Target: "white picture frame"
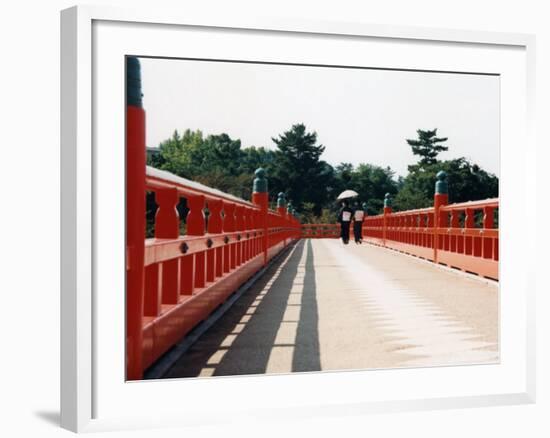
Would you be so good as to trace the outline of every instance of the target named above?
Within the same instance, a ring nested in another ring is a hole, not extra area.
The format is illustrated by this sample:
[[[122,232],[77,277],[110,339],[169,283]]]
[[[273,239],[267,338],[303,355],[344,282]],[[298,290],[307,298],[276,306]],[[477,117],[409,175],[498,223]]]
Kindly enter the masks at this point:
[[[61,12],[61,113],[62,117],[61,198],[61,287],[61,426],[77,432],[200,424],[284,415],[300,417],[528,403],[535,401],[535,350],[534,267],[510,248],[535,248],[535,233],[519,236],[521,223],[536,223],[535,142],[533,136],[535,38],[531,35],[330,22],[235,16],[200,15],[189,9],[179,11],[135,10],[80,5]],[[121,342],[108,338],[113,329],[123,327],[124,316],[119,301],[109,303],[105,289],[123,294],[123,271],[118,264],[124,251],[110,246],[124,238],[123,186],[124,162],[123,85],[123,54],[209,58],[225,53],[224,58],[275,59],[284,55],[296,62],[303,54],[290,51],[290,44],[306,44],[311,58],[337,63],[358,57],[372,45],[372,60],[385,67],[445,71],[475,71],[501,74],[502,151],[501,198],[505,208],[502,215],[501,316],[502,361],[498,365],[320,373],[304,375],[175,380],[125,383],[123,377],[124,355],[119,353]],[[183,389],[194,401],[193,405],[181,399],[174,405],[174,391]],[[514,181],[507,179],[507,164],[515,162],[518,166]],[[525,145],[518,153],[510,147],[520,140]],[[219,40],[223,32],[227,48]],[[368,396],[361,385],[371,388]],[[147,406],[135,404],[141,399]],[[387,385],[392,380],[398,388]],[[187,47],[182,41],[194,42]]]

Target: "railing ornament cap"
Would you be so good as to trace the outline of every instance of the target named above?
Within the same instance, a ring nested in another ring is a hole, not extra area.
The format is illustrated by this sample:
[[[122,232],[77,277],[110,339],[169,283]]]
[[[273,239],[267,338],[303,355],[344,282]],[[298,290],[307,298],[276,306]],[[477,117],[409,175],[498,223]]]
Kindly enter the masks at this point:
[[[266,173],[265,169],[261,168],[256,169],[255,174],[255,178],[253,182],[253,192],[258,193],[266,193],[268,190],[268,182],[266,177]]]
[[[392,206],[392,202],[391,195],[390,193],[386,193],[384,199],[384,206],[385,208],[390,207]]]
[[[139,58],[131,56],[126,58],[127,66],[127,101],[128,105],[136,106],[142,108],[142,101],[143,93],[142,95],[141,76],[141,68]]]
[[[441,170],[436,175],[437,180],[435,186],[435,193],[438,194],[448,194],[448,189],[447,174],[445,171]]]

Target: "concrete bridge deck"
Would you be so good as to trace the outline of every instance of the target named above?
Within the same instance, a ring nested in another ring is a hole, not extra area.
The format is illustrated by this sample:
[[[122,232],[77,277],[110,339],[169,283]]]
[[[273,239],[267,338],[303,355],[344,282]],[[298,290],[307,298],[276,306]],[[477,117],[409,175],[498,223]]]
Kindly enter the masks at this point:
[[[232,306],[229,311],[180,358],[164,378],[300,372],[327,370],[365,369],[479,363],[493,363],[498,361],[498,283],[448,270],[409,256],[367,244],[357,245],[352,242],[346,246],[336,239],[302,239]]]

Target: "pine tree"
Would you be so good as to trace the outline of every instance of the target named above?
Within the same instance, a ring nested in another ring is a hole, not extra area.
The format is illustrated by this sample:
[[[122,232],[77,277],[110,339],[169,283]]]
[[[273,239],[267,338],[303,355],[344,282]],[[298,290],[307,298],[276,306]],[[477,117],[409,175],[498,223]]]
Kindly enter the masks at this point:
[[[292,200],[293,205],[298,208],[302,207],[304,202],[314,203],[313,210],[317,215],[321,213],[322,206],[327,200],[328,193],[327,189],[332,175],[332,167],[320,159],[326,147],[317,144],[317,132],[307,132],[304,124],[296,124],[277,138],[271,138],[277,147],[275,158],[269,170],[270,190],[274,193],[285,192],[288,198]]]
[[[447,141],[447,137],[437,138],[437,128],[433,130],[417,130],[418,138],[417,140],[410,139],[406,139],[407,143],[411,146],[413,154],[420,156],[421,158],[417,165],[423,166],[436,163],[437,161],[436,157],[440,152],[448,150],[448,146],[441,144]]]

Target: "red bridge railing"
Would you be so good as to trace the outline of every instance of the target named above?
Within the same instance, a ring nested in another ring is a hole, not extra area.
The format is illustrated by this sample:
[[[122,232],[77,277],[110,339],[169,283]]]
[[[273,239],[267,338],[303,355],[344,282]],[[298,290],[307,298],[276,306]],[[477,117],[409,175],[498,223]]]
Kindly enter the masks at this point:
[[[445,265],[498,280],[499,240],[499,230],[495,226],[495,212],[498,208],[498,199],[487,200],[446,205],[442,205],[437,209],[433,207],[426,209],[393,213],[390,208],[382,215],[365,218],[363,230],[366,241]],[[439,224],[435,224],[437,216]]]
[[[139,60],[128,56],[127,63],[126,185],[126,335],[127,380],[141,379],[144,371],[222,303],[241,285],[294,240],[301,238],[336,238],[340,235],[339,224],[300,224],[290,203],[287,208],[283,193],[278,194],[277,211],[269,211],[267,183],[263,169],[257,169],[251,203],[223,192],[145,165],[145,112],[142,107]],[[387,196],[383,215],[364,218],[363,226],[366,241],[498,280],[498,231],[494,214],[498,207],[498,199],[447,205],[447,183],[438,175],[433,208],[393,213]],[[154,192],[157,205],[154,228],[154,238],[145,239],[145,195],[147,191]],[[176,207],[181,198],[185,198],[188,210],[185,235],[180,234],[180,218]],[[208,208],[208,217],[203,213]]]
[[[499,244],[498,215],[499,198],[452,204],[447,204],[448,198],[445,173],[439,173],[434,200],[434,207],[398,212],[393,212],[389,195],[386,195],[384,213],[376,216],[366,216],[362,225],[364,241],[412,255],[440,264],[494,279],[498,279]],[[302,238],[338,238],[340,234],[340,226],[336,224],[303,224],[302,229]]]
[[[257,169],[251,202],[157,169],[145,165],[145,113],[142,104],[140,63],[137,58],[127,57],[126,155],[127,159],[126,186],[126,376],[128,380],[141,379],[147,368],[214,310],[273,257],[300,236],[300,225],[290,208],[286,208],[283,193],[279,195],[277,211],[269,211],[267,182],[264,169]],[[157,205],[154,227],[154,238],[145,239],[146,191],[154,192]],[[180,218],[176,207],[181,198],[185,198],[189,211],[185,219],[186,233],[180,236]],[[205,207],[209,214],[205,218]]]
[[[340,235],[340,224],[302,224],[302,229],[301,238],[338,238]]]
[[[142,372],[221,304],[242,284],[292,241],[299,237],[299,222],[283,208],[271,212],[267,207],[267,192],[255,192],[253,196],[254,202],[248,202],[225,193],[147,166],[145,189],[154,193],[158,207],[155,217],[154,238],[144,239],[144,265],[141,357]],[[180,219],[176,206],[182,197],[186,199],[189,212],[186,219],[186,235],[180,235]],[[128,269],[132,263],[131,252],[128,256]],[[205,207],[209,213],[206,221],[204,213]]]

